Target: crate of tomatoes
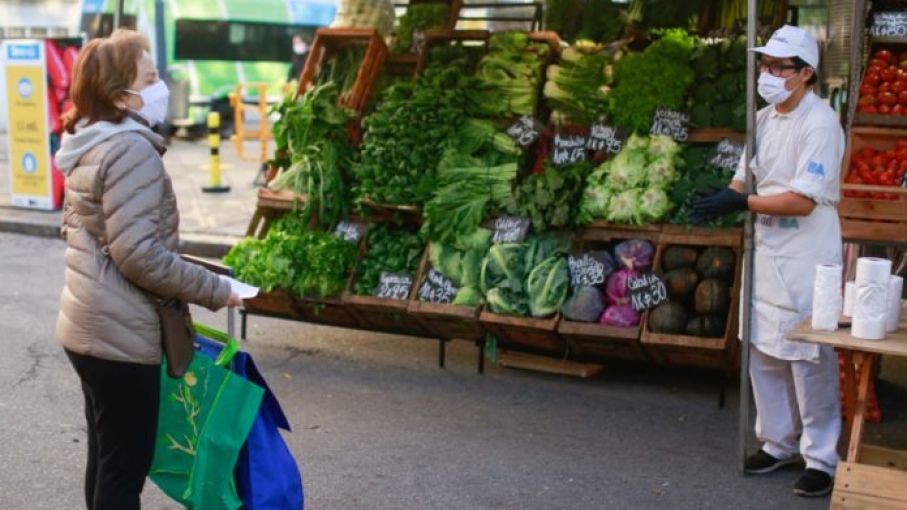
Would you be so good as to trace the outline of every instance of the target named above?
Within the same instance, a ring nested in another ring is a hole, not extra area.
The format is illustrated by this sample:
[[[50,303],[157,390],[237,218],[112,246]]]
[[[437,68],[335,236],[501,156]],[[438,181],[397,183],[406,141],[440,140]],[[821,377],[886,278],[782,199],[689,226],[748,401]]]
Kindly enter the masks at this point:
[[[907,130],[879,127],[856,126],[851,131],[845,160],[843,197],[838,209],[841,218],[844,238],[851,240],[872,241],[907,240]]]
[[[859,91],[859,98],[855,123],[859,125],[907,126],[907,118],[903,118],[907,113],[907,51],[896,52],[886,48],[882,48],[875,51],[868,63]]]

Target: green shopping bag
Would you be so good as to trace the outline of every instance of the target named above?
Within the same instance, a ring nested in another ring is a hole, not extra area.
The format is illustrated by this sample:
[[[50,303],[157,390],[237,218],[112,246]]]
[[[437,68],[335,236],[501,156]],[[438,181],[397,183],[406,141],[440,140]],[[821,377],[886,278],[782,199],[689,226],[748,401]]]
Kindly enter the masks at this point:
[[[264,390],[224,368],[238,349],[238,342],[221,332],[197,325],[196,333],[228,344],[216,361],[198,353],[194,357],[185,375],[178,380],[167,376],[165,361],[161,368],[161,393],[158,424],[158,437],[150,474],[151,480],[167,495],[191,510],[235,510],[242,505],[235,486],[233,473],[238,457],[260,408]]]

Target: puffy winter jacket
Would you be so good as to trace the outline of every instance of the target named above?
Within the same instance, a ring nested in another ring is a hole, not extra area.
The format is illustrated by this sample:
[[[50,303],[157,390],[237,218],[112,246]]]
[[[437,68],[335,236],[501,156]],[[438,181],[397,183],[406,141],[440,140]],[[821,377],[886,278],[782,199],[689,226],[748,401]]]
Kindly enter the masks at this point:
[[[63,234],[67,242],[65,280],[56,332],[58,340],[69,350],[98,358],[147,364],[159,364],[161,360],[160,326],[155,305],[156,297],[174,297],[215,310],[225,305],[230,295],[230,285],[215,274],[182,260],[177,253],[179,215],[170,177],[166,174],[161,156],[164,149],[163,140],[150,130],[130,124],[128,118],[124,126],[107,124],[107,130],[93,125],[65,139],[56,161],[67,176],[63,217]]]

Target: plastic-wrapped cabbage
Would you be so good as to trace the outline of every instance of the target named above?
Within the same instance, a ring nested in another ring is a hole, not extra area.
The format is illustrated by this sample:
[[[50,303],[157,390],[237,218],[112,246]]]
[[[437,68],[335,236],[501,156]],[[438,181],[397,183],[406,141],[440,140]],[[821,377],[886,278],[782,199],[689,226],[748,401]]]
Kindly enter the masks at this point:
[[[606,217],[609,221],[625,224],[642,224],[643,222],[639,206],[642,191],[638,189],[628,189],[613,196],[608,205],[608,213]]]
[[[657,135],[649,138],[648,150],[653,157],[657,158],[664,157],[673,158],[679,154],[681,148],[679,144],[669,136],[665,135]]]
[[[667,189],[678,177],[674,158],[668,157],[659,157],[648,164],[647,169],[647,181],[650,188],[656,188]]]
[[[632,327],[640,325],[640,313],[635,310],[629,305],[615,305],[606,309],[599,320],[600,324],[608,326],[625,327]]]
[[[645,151],[641,150],[637,150],[623,149],[611,162],[607,181],[608,186],[616,190],[621,190],[643,186],[646,181],[646,173],[647,159]]]
[[[604,299],[601,292],[597,287],[590,286],[576,288],[573,294],[563,306],[562,311],[565,317],[569,320],[587,322],[596,322],[606,307]]]
[[[529,307],[524,297],[508,289],[502,288],[492,288],[486,295],[486,304],[491,312],[498,314],[525,316],[529,315]]]
[[[633,133],[628,139],[622,148],[625,150],[645,150],[649,147],[650,141],[649,137],[643,136]]]
[[[638,239],[634,239],[620,242],[614,249],[615,257],[622,267],[632,270],[639,271],[647,271],[652,267],[655,249],[651,243],[647,241]]]
[[[529,297],[530,312],[533,317],[547,317],[556,313],[564,303],[567,298],[569,282],[568,262],[562,254],[555,254],[534,267],[529,274],[526,285]]]
[[[646,222],[656,222],[669,212],[672,204],[666,192],[659,188],[651,188],[642,193],[640,200],[640,211],[641,215]]]
[[[606,300],[609,305],[622,305],[629,304],[630,300],[630,294],[628,286],[628,280],[634,277],[638,277],[640,273],[632,269],[621,269],[614,272],[606,279],[605,288],[605,292]]]

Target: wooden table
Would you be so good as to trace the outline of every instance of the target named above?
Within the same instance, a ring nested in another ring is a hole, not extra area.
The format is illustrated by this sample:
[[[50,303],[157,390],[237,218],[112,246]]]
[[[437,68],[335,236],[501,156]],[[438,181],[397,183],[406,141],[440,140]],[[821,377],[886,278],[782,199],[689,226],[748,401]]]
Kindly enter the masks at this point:
[[[834,346],[845,357],[844,376],[844,413],[850,433],[850,437],[846,460],[838,465],[835,485],[831,500],[830,508],[834,510],[891,510],[907,508],[907,450],[897,450],[862,444],[864,419],[873,363],[881,354],[907,357],[907,302],[903,306],[899,329],[880,341],[861,340],[851,336],[849,326],[834,332],[814,331],[808,319],[787,335],[788,340],[803,341]],[[855,376],[855,361],[860,367],[859,382]]]

